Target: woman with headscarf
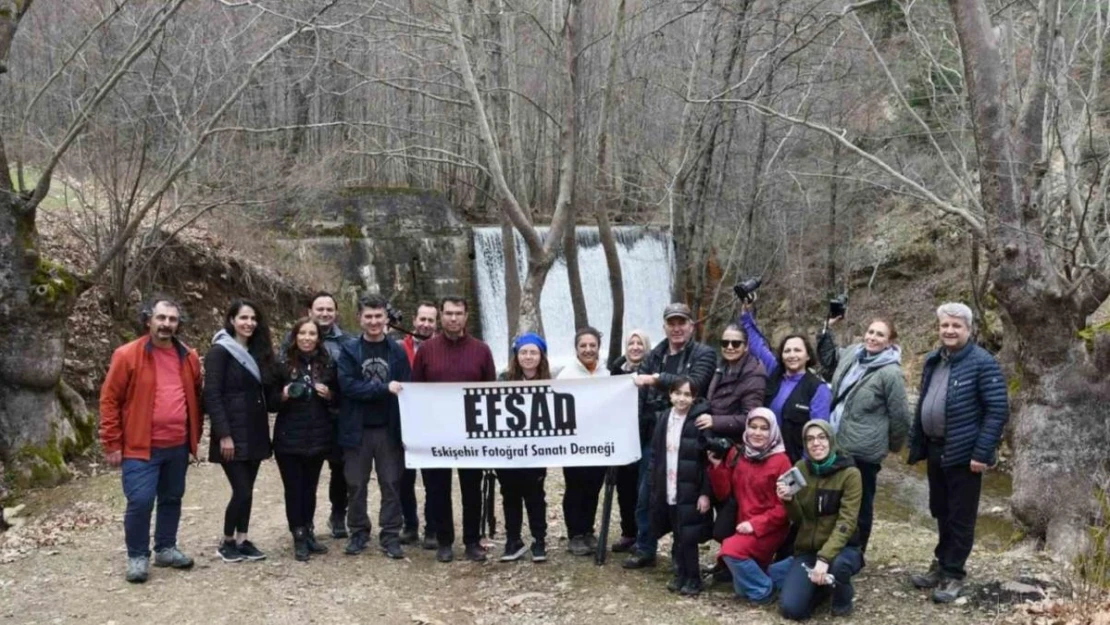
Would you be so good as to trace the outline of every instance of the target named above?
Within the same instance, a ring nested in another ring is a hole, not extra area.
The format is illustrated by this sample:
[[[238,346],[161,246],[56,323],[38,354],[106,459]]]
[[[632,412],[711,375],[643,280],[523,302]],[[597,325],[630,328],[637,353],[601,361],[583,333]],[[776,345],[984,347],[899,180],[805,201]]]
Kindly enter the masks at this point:
[[[847,616],[852,612],[854,593],[851,579],[860,569],[862,564],[857,523],[862,494],[861,476],[852,458],[839,450],[835,433],[828,422],[813,420],[802,427],[806,457],[795,464],[806,484],[795,493],[782,481],[777,486],[777,496],[784,502],[791,521],[799,527],[794,545],[794,556],[777,562],[770,567],[770,576],[780,590],[780,611],[785,618],[798,621],[808,619],[817,605],[831,593],[831,611],[834,616]]]
[[[831,380],[833,401],[830,421],[842,450],[853,458],[862,477],[863,495],[859,517],[861,552],[866,552],[873,522],[877,475],[881,469],[881,463],[888,453],[900,451],[906,440],[909,427],[909,409],[904,386],[900,346],[896,343],[898,334],[894,324],[886,318],[875,317],[870,322],[863,341],[840,350]],[[835,351],[836,343],[831,331],[834,318],[819,340],[819,353]]]
[[[735,533],[722,542],[719,558],[731,572],[735,594],[759,605],[769,603],[773,597],[772,582],[766,571],[774,555],[787,536],[789,523],[786,510],[776,493],[776,481],[791,468],[774,414],[769,408],[757,407],[748,413],[745,423],[742,446],[733,447],[726,459],[710,453],[708,475],[717,501],[724,501],[731,495],[736,505]]]
[[[631,552],[635,546],[638,527],[635,514],[638,494],[638,483],[640,468],[640,460],[617,468],[615,489],[620,516],[621,537],[612,546],[612,551],[616,553]],[[649,335],[641,329],[633,329],[629,334],[625,342],[625,353],[617,358],[609,368],[611,376],[635,374],[652,345]]]

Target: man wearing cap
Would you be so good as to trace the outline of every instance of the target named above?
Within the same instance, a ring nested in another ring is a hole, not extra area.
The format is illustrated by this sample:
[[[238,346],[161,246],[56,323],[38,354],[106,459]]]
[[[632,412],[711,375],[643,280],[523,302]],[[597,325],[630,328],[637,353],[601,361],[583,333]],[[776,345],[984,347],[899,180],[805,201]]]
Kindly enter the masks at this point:
[[[668,389],[677,376],[687,376],[694,381],[698,397],[703,399],[716,367],[716,353],[712,348],[693,340],[694,322],[690,308],[685,303],[675,302],[664,309],[664,330],[667,338],[656,346],[645,358],[633,379],[639,390],[640,439],[642,448],[639,477],[639,490],[636,513],[637,521],[637,540],[635,550],[623,564],[624,568],[634,569],[654,566],[656,561],[657,542],[651,531],[649,519],[650,492],[647,482],[652,453],[650,443],[657,418],[661,412],[669,411],[671,407]]]

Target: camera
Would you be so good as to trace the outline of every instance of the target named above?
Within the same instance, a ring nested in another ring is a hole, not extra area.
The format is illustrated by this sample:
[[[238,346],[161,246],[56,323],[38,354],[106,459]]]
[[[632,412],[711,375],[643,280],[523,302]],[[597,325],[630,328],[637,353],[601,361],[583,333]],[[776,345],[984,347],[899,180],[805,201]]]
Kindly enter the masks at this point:
[[[725,458],[734,445],[733,441],[730,438],[711,435],[705,435],[703,441],[703,447],[705,451],[719,458]]]
[[[828,318],[833,319],[845,316],[848,303],[848,297],[847,293],[843,293],[835,297],[834,297],[829,300],[829,311]]]
[[[388,324],[392,326],[399,326],[403,321],[403,313],[391,304],[386,304],[386,312],[388,320]]]
[[[734,286],[733,290],[737,298],[741,300],[749,303],[754,301],[756,292],[760,287],[762,283],[762,277],[751,277],[741,281]]]
[[[288,396],[293,399],[305,399],[312,395],[313,389],[306,383],[300,381],[296,381],[289,384],[287,390]]]

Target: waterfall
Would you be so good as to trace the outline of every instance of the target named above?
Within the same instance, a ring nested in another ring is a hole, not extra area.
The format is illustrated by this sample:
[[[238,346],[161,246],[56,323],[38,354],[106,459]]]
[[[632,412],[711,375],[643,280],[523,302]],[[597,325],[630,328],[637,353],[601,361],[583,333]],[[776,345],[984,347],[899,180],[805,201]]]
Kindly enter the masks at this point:
[[[672,262],[669,237],[665,231],[634,226],[613,227],[623,275],[625,304],[624,331],[639,328],[645,329],[656,343],[662,339],[662,311],[669,302],[672,283]],[[505,305],[504,264],[500,227],[474,228],[475,272],[483,338],[490,345],[499,370],[507,366],[509,339]],[[549,357],[554,370],[574,360],[573,336],[576,331],[565,260],[561,252],[548,274],[540,299]],[[577,227],[576,234],[579,251],[579,263],[588,316],[591,324],[603,333],[601,360],[605,363],[612,312],[607,266],[597,227]],[[514,230],[521,283],[526,278],[527,248],[521,235]],[[546,236],[547,228],[537,228],[542,236]]]

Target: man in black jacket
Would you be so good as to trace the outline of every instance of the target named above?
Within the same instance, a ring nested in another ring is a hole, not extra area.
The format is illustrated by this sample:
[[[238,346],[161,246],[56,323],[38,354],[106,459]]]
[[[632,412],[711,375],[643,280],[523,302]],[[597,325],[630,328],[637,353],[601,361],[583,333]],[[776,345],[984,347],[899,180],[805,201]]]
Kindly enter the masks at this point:
[[[693,340],[695,324],[689,307],[682,303],[672,303],[664,309],[664,330],[667,337],[645,357],[633,381],[639,388],[640,441],[642,448],[639,477],[639,491],[636,511],[637,525],[637,539],[635,550],[623,564],[624,568],[634,569],[654,566],[656,561],[657,542],[650,529],[650,494],[648,486],[648,475],[652,456],[651,443],[655,423],[661,412],[671,410],[669,388],[678,376],[686,376],[694,381],[698,397],[704,398],[716,367],[717,358],[714,349]]]
[[[351,536],[344,553],[355,555],[364,551],[369,540],[370,524],[367,507],[368,486],[371,469],[376,469],[381,499],[379,518],[381,550],[390,558],[403,559],[400,537],[402,526],[400,491],[404,463],[400,432],[399,408],[396,395],[411,378],[411,369],[404,349],[386,335],[387,317],[385,300],[378,296],[369,296],[359,303],[359,322],[363,332],[360,336],[343,344],[338,363],[340,402],[339,444],[344,448],[344,467],[349,496],[347,524]]]

